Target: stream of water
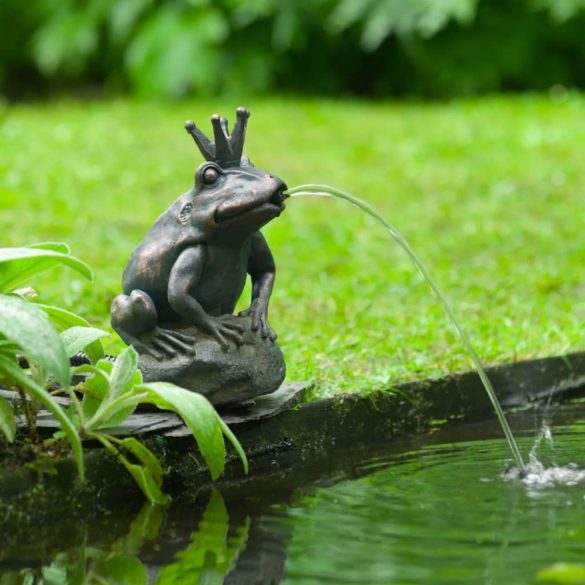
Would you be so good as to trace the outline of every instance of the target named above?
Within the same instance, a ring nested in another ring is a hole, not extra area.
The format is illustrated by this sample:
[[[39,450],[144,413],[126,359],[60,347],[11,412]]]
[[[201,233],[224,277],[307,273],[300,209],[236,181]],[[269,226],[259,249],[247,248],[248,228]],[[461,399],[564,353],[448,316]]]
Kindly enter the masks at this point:
[[[289,197],[310,196],[320,196],[333,197],[345,200],[357,207],[373,218],[384,227],[393,239],[403,249],[429,285],[449,319],[464,346],[473,365],[479,376],[493,406],[517,466],[522,474],[526,473],[526,466],[493,387],[471,342],[455,315],[450,304],[432,275],[401,233],[374,208],[362,199],[344,191],[326,185],[314,184],[305,184],[288,189],[284,194]]]

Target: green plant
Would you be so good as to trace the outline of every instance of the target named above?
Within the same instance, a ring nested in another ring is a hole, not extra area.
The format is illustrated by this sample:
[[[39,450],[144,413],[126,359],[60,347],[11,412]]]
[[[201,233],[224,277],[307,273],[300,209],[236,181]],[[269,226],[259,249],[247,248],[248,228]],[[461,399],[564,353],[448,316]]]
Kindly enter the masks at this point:
[[[135,409],[139,404],[152,404],[161,409],[176,412],[191,431],[213,479],[217,479],[223,471],[225,464],[225,447],[223,436],[227,437],[240,457],[247,473],[248,465],[246,455],[236,438],[205,397],[169,383],[143,383],[141,374],[137,367],[137,352],[130,347],[122,351],[114,363],[107,360],[99,360],[96,365],[82,365],[75,370],[75,374],[86,374],[87,378],[73,389],[84,396],[80,402],[74,393],[70,394],[73,402],[72,419],[82,439],[96,439],[117,458],[132,476],[148,500],[163,505],[169,501],[162,491],[163,472],[160,463],[152,452],[143,443],[132,437],[120,438],[107,431],[122,423]],[[135,461],[130,461],[126,454],[130,454]]]
[[[21,290],[17,288],[33,277],[60,264],[77,271],[88,279],[92,278],[91,270],[85,263],[71,256],[69,248],[65,244],[55,243],[46,243],[19,248],[0,248],[0,383],[18,391],[31,433],[35,434],[34,417],[39,404],[43,406],[60,422],[63,433],[71,445],[80,476],[84,478],[84,470],[81,441],[70,419],[48,390],[55,382],[68,390],[71,378],[69,357],[84,347],[96,358],[104,354],[99,339],[108,333],[89,328],[83,331],[81,325],[88,325],[81,318],[56,307],[39,305],[29,302],[30,290]],[[15,438],[16,424],[14,412],[6,400],[0,397],[0,429],[10,443]],[[18,358],[21,354],[26,357],[30,371],[30,377],[19,367]],[[62,333],[51,323],[51,319],[56,322]]]
[[[105,358],[100,339],[109,333],[91,327],[84,319],[61,308],[30,302],[31,290],[17,288],[34,276],[59,264],[64,264],[91,279],[91,271],[85,263],[71,256],[69,248],[65,244],[45,243],[22,248],[0,248],[0,383],[19,392],[32,438],[36,438],[35,415],[41,405],[54,415],[62,429],[55,434],[52,441],[66,438],[70,443],[81,480],[84,476],[82,439],[98,440],[125,466],[149,501],[162,504],[169,501],[162,491],[163,472],[159,460],[145,445],[133,437],[120,438],[107,431],[123,422],[141,402],[178,413],[193,434],[214,480],[224,471],[226,453],[223,435],[233,444],[247,471],[248,463],[240,444],[209,402],[202,396],[168,383],[143,383],[141,374],[137,367],[137,353],[131,347],[124,350],[113,363]],[[10,403],[0,395],[0,431],[10,443],[14,441],[16,433],[16,415]],[[69,358],[84,349],[91,363],[70,369]],[[66,410],[54,399],[59,393],[69,397],[72,406]],[[72,374],[85,375],[85,380],[74,388],[70,387]],[[21,368],[18,357],[24,355],[28,363],[28,373]]]

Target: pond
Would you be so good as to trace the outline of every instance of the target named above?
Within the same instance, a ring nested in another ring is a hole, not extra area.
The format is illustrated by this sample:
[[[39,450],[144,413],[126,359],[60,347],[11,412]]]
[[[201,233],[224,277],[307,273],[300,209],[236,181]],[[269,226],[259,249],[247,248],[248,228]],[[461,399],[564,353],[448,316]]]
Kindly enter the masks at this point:
[[[72,510],[59,524],[47,525],[11,540],[5,534],[0,552],[0,584],[66,583],[251,584],[394,584],[424,583],[443,584],[572,583],[581,581],[542,581],[555,563],[582,563],[585,558],[585,482],[572,485],[531,485],[504,476],[511,463],[509,450],[495,421],[466,423],[425,435],[348,450],[328,451],[310,459],[299,452],[273,460],[273,472],[210,492],[184,494],[167,510],[129,501],[114,510],[96,511],[95,518],[79,521]],[[511,426],[519,432],[521,450],[526,454],[534,447],[540,460],[550,465],[585,464],[585,403],[554,406],[548,413],[527,411],[510,415]],[[543,422],[549,422],[553,439],[542,436]]]

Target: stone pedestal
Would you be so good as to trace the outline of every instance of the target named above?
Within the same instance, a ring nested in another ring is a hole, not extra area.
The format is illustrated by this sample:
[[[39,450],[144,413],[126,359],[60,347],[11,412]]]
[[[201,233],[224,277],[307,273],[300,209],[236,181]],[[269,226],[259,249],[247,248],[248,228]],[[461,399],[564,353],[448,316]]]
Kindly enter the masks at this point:
[[[228,349],[224,350],[214,338],[195,328],[180,330],[185,334],[195,337],[195,355],[178,354],[172,358],[159,361],[148,355],[140,355],[138,364],[145,381],[151,382],[158,381],[170,382],[202,394],[215,405],[243,402],[258,396],[274,392],[279,388],[285,378],[285,363],[281,350],[276,343],[261,337],[259,331],[251,331],[251,318],[233,316],[234,322],[244,326],[244,344],[240,346],[231,342]]]

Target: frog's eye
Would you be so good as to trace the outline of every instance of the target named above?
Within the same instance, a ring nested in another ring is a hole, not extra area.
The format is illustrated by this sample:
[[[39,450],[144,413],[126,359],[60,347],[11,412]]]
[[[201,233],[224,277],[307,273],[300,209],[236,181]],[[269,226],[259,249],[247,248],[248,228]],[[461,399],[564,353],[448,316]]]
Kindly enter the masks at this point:
[[[204,184],[208,185],[212,185],[217,181],[219,177],[219,173],[217,169],[211,166],[204,168],[202,175],[202,180]]]

